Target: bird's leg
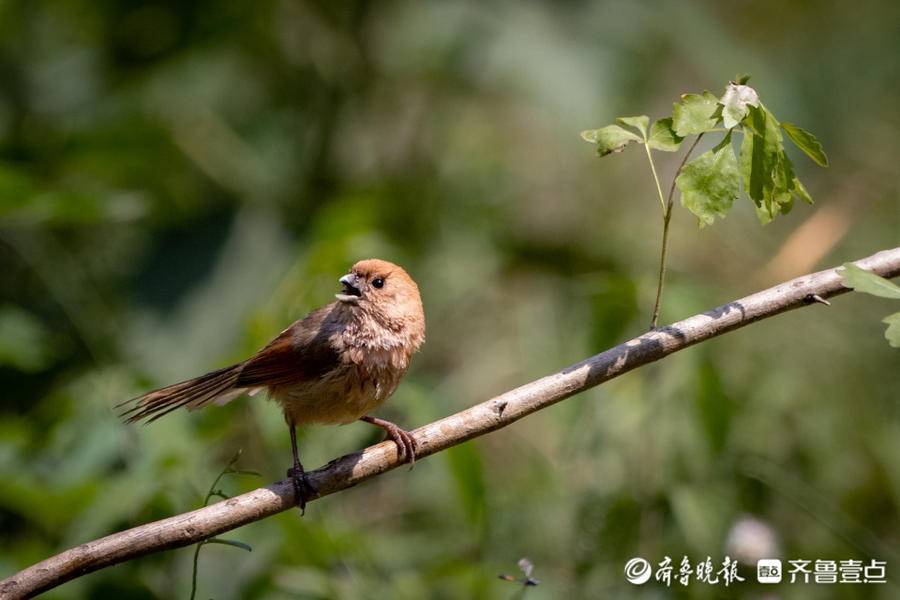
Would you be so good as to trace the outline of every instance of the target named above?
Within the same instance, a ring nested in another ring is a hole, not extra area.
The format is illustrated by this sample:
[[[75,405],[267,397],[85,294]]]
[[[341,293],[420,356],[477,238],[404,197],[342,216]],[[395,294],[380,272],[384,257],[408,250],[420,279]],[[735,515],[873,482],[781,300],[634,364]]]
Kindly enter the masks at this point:
[[[291,478],[293,483],[295,498],[301,511],[301,516],[305,515],[305,509],[307,500],[318,496],[318,491],[315,487],[309,480],[299,459],[297,443],[296,426],[292,423],[289,424],[293,457],[293,467],[287,470],[287,476]]]
[[[388,438],[395,442],[398,448],[398,457],[401,462],[409,462],[412,467],[415,463],[418,444],[414,437],[408,432],[402,429],[392,422],[366,415],[360,418],[360,420],[377,426],[385,430]]]

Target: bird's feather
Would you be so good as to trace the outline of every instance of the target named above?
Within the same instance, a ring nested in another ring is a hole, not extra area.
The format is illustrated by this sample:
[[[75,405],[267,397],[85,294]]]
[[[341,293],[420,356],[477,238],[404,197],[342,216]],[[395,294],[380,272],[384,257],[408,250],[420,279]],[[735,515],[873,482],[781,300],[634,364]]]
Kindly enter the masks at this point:
[[[191,409],[199,408],[211,402],[224,403],[223,399],[228,396],[225,402],[236,397],[247,390],[235,386],[242,365],[238,364],[211,372],[199,377],[165,387],[123,402],[117,407],[130,407],[120,415],[129,423],[145,420],[151,422],[178,408],[185,406]]]

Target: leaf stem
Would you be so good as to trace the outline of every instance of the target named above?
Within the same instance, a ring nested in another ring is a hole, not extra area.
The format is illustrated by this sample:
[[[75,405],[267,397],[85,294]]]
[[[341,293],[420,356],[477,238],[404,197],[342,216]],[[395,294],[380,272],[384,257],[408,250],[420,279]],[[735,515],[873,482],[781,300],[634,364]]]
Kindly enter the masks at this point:
[[[666,210],[666,206],[655,166],[649,146],[645,140],[644,146],[656,186],[663,213],[665,216]]]
[[[239,449],[231,459],[226,466],[218,475],[211,485],[207,493],[203,503],[204,507],[208,506],[209,502],[213,497],[218,496],[222,497],[223,499],[228,498],[221,491],[217,489],[217,485],[224,476],[228,474],[241,474],[245,473],[252,474],[257,474],[254,472],[243,471],[233,468],[243,452]],[[198,574],[198,567],[199,555],[202,548],[209,540],[202,540],[196,544],[193,560],[192,579],[192,584],[190,600],[194,600],[196,595]]]
[[[211,485],[207,494],[204,500],[203,507],[207,506],[211,498],[218,495],[222,497],[222,492],[216,488],[219,482],[226,474],[234,473],[238,473],[241,471],[237,471],[233,468],[240,456],[242,451],[239,449],[231,459],[226,466],[218,475]]]
[[[657,291],[650,328],[651,330],[657,327],[666,272],[666,266],[668,246],[669,228],[674,200],[674,194],[676,187],[676,180],[702,137],[704,133],[700,133],[696,138],[686,153],[673,177],[666,202],[663,203],[663,230]],[[662,193],[659,189],[659,183],[651,158],[651,165],[661,200],[662,202]],[[648,158],[650,155],[649,147],[647,148]]]
[[[192,581],[190,600],[195,600],[196,593],[197,589],[198,567],[198,563],[200,551],[206,540],[199,542],[196,546],[193,558]]]

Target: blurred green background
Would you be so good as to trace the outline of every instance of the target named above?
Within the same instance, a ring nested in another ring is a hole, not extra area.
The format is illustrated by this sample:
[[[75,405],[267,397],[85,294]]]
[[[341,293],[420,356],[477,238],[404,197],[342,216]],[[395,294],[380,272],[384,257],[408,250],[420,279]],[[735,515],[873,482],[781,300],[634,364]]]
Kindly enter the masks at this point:
[[[243,359],[308,310],[331,300],[339,278],[356,259],[377,256],[403,264],[421,285],[429,337],[401,388],[379,414],[413,428],[575,362],[646,330],[654,297],[660,225],[658,201],[640,148],[601,161],[577,133],[628,113],[665,117],[681,92],[719,93],[736,72],[746,72],[773,113],[818,134],[833,166],[823,171],[795,151],[797,172],[817,201],[761,228],[746,199],[724,221],[702,230],[680,205],[673,218],[670,275],[661,322],[668,323],[806,272],[868,255],[900,241],[899,156],[900,4],[893,2],[311,2],[299,0],[165,2],[0,0],[0,578],[75,544],[199,506],[210,482],[239,448],[240,466],[263,474],[228,478],[223,489],[234,495],[283,476],[290,459],[287,431],[277,406],[255,397],[197,413],[176,413],[150,426],[123,426],[111,406],[138,393]],[[312,505],[303,520],[293,510],[223,536],[251,544],[254,552],[209,545],[200,555],[199,598],[511,598],[519,588],[496,577],[527,555],[541,583],[526,598],[668,597],[893,598],[900,594],[900,432],[898,351],[887,347],[880,318],[895,309],[885,300],[851,293],[834,302],[771,319],[670,357],[490,435]],[[781,558],[888,560],[888,585],[752,585],[754,570],[738,588],[630,586],[621,573],[628,557],[722,560],[727,553],[745,563],[770,553]],[[47,594],[51,598],[187,598],[191,586],[191,548],[147,557],[84,577]],[[301,453],[308,468],[379,440],[377,429],[358,424],[303,431]],[[662,175],[668,183],[680,155],[660,155]]]

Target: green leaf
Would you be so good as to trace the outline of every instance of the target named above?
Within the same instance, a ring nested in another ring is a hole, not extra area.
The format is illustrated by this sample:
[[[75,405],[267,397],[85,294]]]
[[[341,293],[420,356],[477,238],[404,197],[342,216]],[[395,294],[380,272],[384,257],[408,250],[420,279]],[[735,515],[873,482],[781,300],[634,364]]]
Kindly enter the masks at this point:
[[[760,106],[759,98],[757,92],[752,88],[748,86],[733,83],[729,83],[724,94],[719,102],[723,107],[723,119],[725,127],[730,129],[741,123],[748,114],[751,106],[756,107]]]
[[[828,167],[828,159],[821,144],[813,134],[795,125],[788,123],[782,123],[781,127],[794,144],[815,162],[822,167]]]
[[[780,123],[768,109],[760,102],[759,106],[748,106],[748,116],[742,124],[748,127],[756,134],[763,137],[769,137],[775,140],[780,144],[783,140],[780,130]]]
[[[884,334],[889,343],[889,345],[896,348],[900,348],[900,311],[884,318],[881,322],[888,324],[888,326]]]
[[[642,116],[620,117],[616,119],[618,123],[638,129],[641,133],[643,138],[647,140],[647,131],[649,123],[649,116],[640,115]]]
[[[857,291],[880,297],[894,299],[900,299],[900,287],[892,282],[869,271],[863,269],[851,263],[845,263],[842,270],[838,271],[841,275],[845,287],[851,288]]]
[[[777,210],[784,214],[789,213],[793,206],[794,194],[794,183],[797,179],[794,175],[793,166],[788,156],[784,153],[782,148],[777,157],[775,170],[773,176],[773,180],[774,184],[770,199],[771,206],[773,210]]]
[[[712,224],[716,216],[724,218],[731,207],[740,190],[740,173],[732,145],[726,144],[716,151],[708,151],[686,165],[676,180],[676,184],[681,194],[681,203],[698,218],[701,227]]]
[[[683,139],[683,137],[677,135],[673,129],[673,118],[667,118],[655,121],[650,130],[650,135],[647,143],[649,147],[658,150],[669,152],[677,151]]]
[[[682,96],[682,102],[673,104],[673,127],[676,134],[681,137],[703,133],[714,128],[718,120],[716,113],[718,106],[718,101],[714,95],[706,90],[703,95],[687,94]]]
[[[605,127],[581,132],[581,137],[585,140],[597,145],[597,151],[600,156],[605,156],[614,152],[620,152],[629,144],[633,142],[642,142],[642,139],[636,135],[616,125],[612,125]]]
[[[800,199],[808,204],[813,204],[813,200],[803,185],[800,180],[794,177],[794,187],[793,191],[794,195]]]
[[[790,212],[795,196],[811,203],[810,196],[795,177],[791,161],[784,152],[783,141],[778,121],[761,103],[759,107],[749,106],[747,116],[743,123],[744,137],[741,147],[740,168],[743,179],[745,192],[755,203],[758,217],[763,224],[767,223],[780,213]]]
[[[900,300],[900,287],[889,280],[857,266],[851,263],[844,263],[838,271],[842,278],[844,286],[865,293],[879,297]],[[891,347],[900,348],[900,311],[886,317],[881,321],[888,325],[884,335]]]
[[[740,169],[743,177],[744,191],[754,202],[758,208],[762,207],[768,190],[773,188],[772,176],[778,148],[777,139],[771,134],[772,130],[766,126],[766,113],[754,108],[749,114],[744,127],[744,138],[741,145],[740,156]]]
[[[723,148],[727,146],[731,146],[732,136],[732,131],[728,131],[722,140],[715,146],[712,149],[713,152],[717,152]]]
[[[733,82],[738,85],[744,85],[750,80],[751,76],[748,74],[739,73],[735,78]]]
[[[233,540],[224,539],[220,538],[210,538],[203,543],[212,544],[219,544],[226,545],[252,552],[252,547],[245,543]]]

